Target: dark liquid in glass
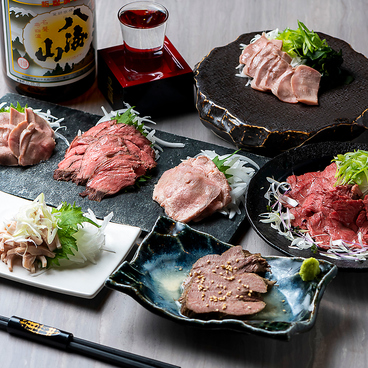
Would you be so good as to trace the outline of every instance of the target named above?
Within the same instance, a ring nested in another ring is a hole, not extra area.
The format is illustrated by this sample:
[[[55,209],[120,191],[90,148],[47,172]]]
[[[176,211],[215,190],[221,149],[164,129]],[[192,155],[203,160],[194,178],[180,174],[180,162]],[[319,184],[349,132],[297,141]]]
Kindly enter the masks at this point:
[[[125,68],[128,72],[143,73],[151,72],[157,70],[161,67],[163,51],[163,49],[146,49],[144,50],[131,48],[125,42]],[[119,18],[120,22],[133,28],[148,29],[156,27],[166,21],[167,15],[163,12],[159,10],[126,10],[120,14]]]
[[[132,27],[141,28],[153,28],[163,23],[166,19],[166,14],[159,10],[126,10],[120,14],[119,19],[122,23]]]

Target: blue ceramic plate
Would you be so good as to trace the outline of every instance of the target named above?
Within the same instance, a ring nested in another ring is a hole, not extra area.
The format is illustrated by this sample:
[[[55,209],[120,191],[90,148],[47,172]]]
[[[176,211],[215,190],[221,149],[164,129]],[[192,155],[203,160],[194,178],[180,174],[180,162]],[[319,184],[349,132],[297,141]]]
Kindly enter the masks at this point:
[[[216,329],[228,329],[257,334],[282,339],[289,339],[291,335],[309,330],[314,326],[319,303],[326,287],[335,276],[337,272],[337,267],[329,262],[325,261],[320,262],[321,273],[319,279],[311,282],[303,282],[298,274],[303,258],[275,257],[265,257],[271,267],[272,273],[265,276],[278,282],[264,298],[267,305],[263,311],[247,320],[228,319],[220,320],[205,320],[189,318],[181,314],[178,299],[181,294],[181,284],[197,259],[208,254],[221,254],[232,246],[211,236],[193,229],[186,225],[172,220],[166,217],[159,217],[153,229],[145,238],[141,244],[133,260],[129,262],[125,261],[106,281],[106,286],[129,295],[146,308],[152,312],[175,321],[193,326]]]

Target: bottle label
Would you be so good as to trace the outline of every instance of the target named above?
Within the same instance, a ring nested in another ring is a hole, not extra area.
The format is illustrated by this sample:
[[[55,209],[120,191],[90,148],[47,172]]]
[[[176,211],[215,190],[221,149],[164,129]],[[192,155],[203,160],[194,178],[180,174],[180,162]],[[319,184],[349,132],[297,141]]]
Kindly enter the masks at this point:
[[[3,5],[3,19],[5,52],[6,70],[8,77],[18,82],[33,86],[41,86],[50,87],[59,86],[80,80],[95,70],[95,57],[94,0],[56,0],[52,1],[28,0],[17,1],[13,0],[4,0]]]

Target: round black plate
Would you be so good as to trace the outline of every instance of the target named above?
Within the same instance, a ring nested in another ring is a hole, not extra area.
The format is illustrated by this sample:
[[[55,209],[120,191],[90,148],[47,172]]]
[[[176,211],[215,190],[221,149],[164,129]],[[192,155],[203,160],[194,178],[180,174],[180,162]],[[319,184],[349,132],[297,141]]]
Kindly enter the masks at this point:
[[[303,257],[312,257],[329,260],[340,268],[351,269],[364,269],[368,268],[368,261],[360,262],[348,260],[335,260],[312,252],[308,250],[297,250],[289,247],[290,241],[280,235],[268,224],[260,222],[260,214],[266,212],[267,200],[263,196],[270,186],[266,177],[271,177],[278,181],[284,181],[290,175],[294,174],[299,175],[311,171],[323,170],[331,161],[334,156],[359,149],[368,150],[368,145],[361,143],[333,142],[324,142],[320,143],[307,145],[287,151],[277,156],[266,163],[255,175],[249,184],[246,199],[246,210],[248,218],[252,226],[259,235],[269,244],[276,249],[288,255]]]

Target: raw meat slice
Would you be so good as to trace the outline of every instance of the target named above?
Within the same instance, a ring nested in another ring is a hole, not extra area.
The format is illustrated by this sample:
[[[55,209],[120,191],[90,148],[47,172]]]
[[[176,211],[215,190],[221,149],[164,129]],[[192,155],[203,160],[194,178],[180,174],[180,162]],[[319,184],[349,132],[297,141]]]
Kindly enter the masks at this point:
[[[230,191],[231,189],[226,179],[224,174],[219,171],[214,163],[210,159],[205,156],[201,156],[185,160],[179,165],[165,172],[161,177],[154,189],[153,195],[153,199],[165,208],[165,213],[174,219],[181,222],[198,221],[225,207],[231,200]]]
[[[291,79],[291,83],[292,89],[298,101],[310,105],[318,105],[318,94],[319,86],[321,78],[321,74],[316,70],[308,66],[304,65],[299,65],[295,70],[295,72]]]

